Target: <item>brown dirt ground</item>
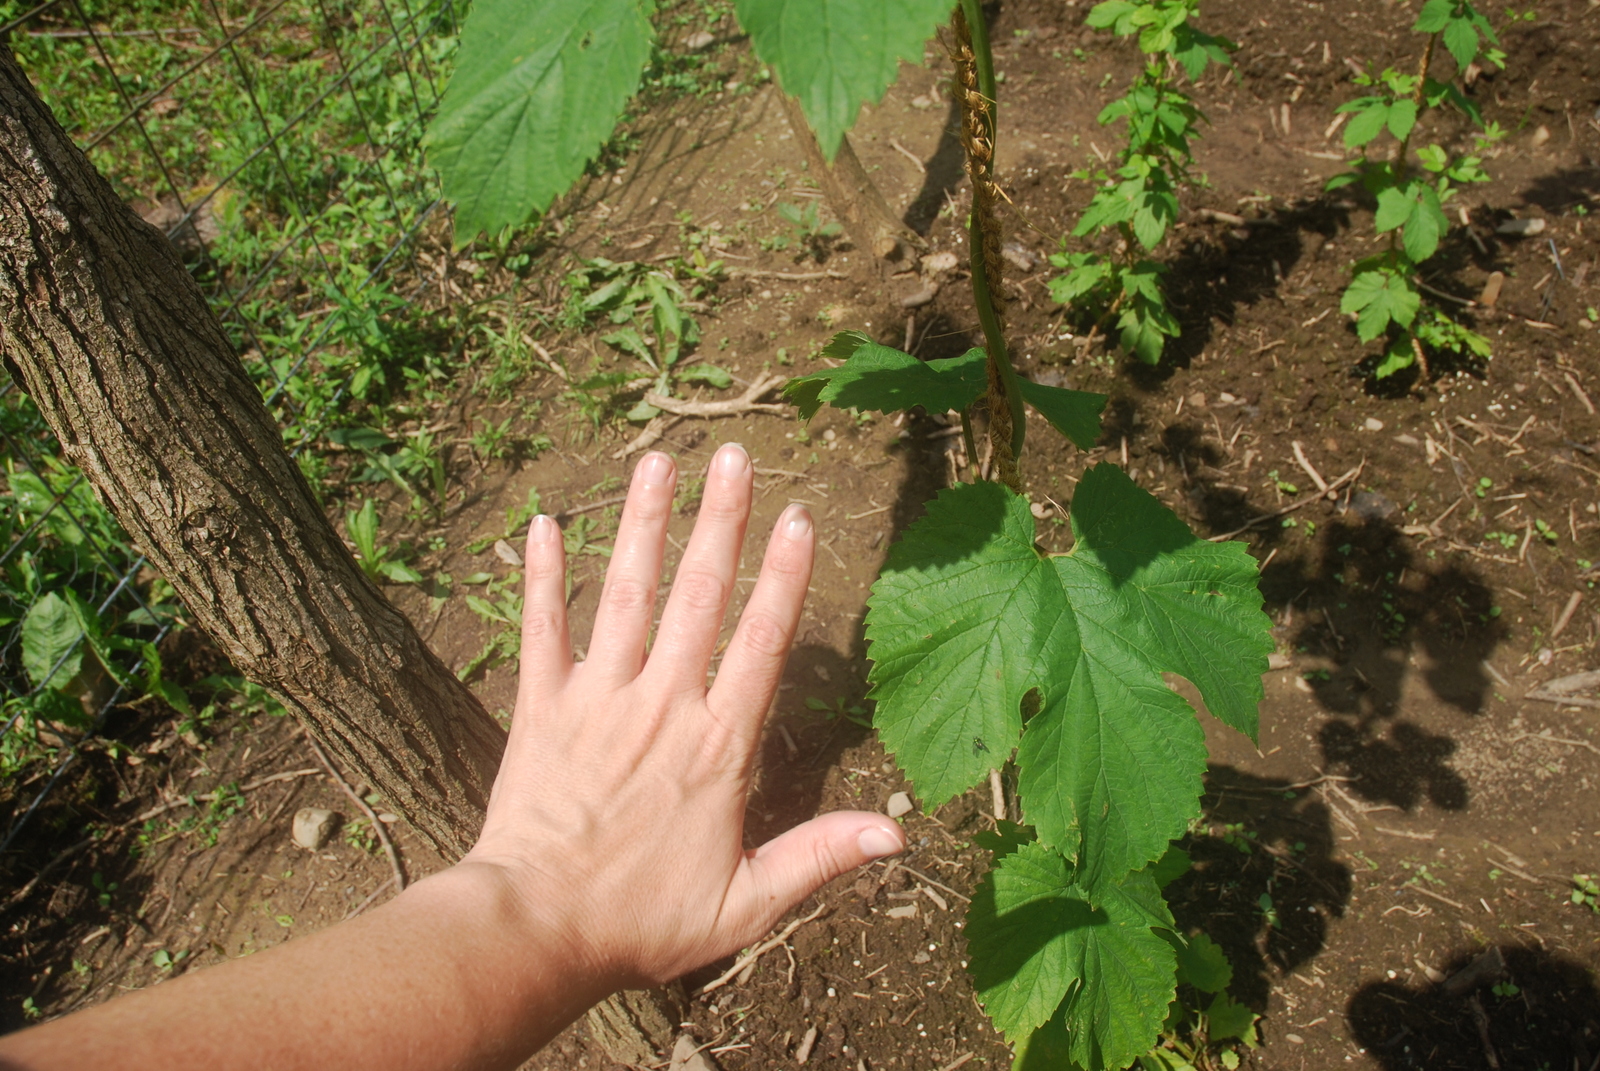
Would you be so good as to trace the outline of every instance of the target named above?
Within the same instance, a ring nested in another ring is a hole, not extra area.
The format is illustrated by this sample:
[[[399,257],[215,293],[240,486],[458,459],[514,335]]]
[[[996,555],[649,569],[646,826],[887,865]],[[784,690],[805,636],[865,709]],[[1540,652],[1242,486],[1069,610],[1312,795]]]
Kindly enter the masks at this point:
[[[1295,499],[1277,481],[1309,486],[1292,444],[1327,478],[1360,467],[1352,488],[1247,531],[1287,667],[1267,674],[1260,749],[1214,723],[1205,820],[1188,840],[1199,866],[1176,889],[1179,918],[1216,935],[1236,965],[1235,992],[1264,1016],[1253,1068],[1590,1068],[1600,1048],[1600,919],[1568,901],[1570,874],[1600,872],[1595,712],[1524,698],[1542,681],[1592,667],[1600,619],[1582,559],[1600,559],[1600,347],[1584,310],[1599,303],[1600,9],[1586,0],[1548,0],[1505,33],[1508,70],[1479,79],[1474,96],[1512,134],[1486,161],[1495,181],[1466,191],[1431,287],[1471,299],[1493,269],[1508,276],[1499,308],[1461,311],[1497,348],[1486,368],[1378,385],[1361,368],[1368,353],[1336,310],[1349,263],[1370,244],[1370,207],[1320,190],[1344,156],[1323,134],[1337,104],[1356,95],[1348,63],[1412,64],[1406,6],[1363,0],[1211,0],[1202,25],[1240,41],[1239,80],[1207,84],[1196,94],[1212,120],[1196,162],[1210,184],[1187,194],[1188,213],[1164,251],[1185,333],[1156,370],[1080,347],[1046,293],[1047,255],[1088,197],[1078,171],[1116,141],[1093,121],[1107,95],[1132,75],[1134,55],[1082,27],[1087,1],[1010,0],[996,11],[1002,98],[1001,176],[1015,202],[1012,336],[1027,375],[1112,395],[1101,447],[1086,455],[1036,434],[1023,471],[1037,501],[1069,501],[1076,475],[1099,457],[1115,459],[1205,535],[1228,532]],[[290,725],[262,717],[222,719],[196,747],[172,735],[170,717],[135,710],[121,729],[133,757],[90,756],[13,869],[18,887],[1,945],[8,1021],[28,995],[50,1016],[163,978],[153,952],[187,953],[176,972],[312,931],[388,894],[383,857],[339,838],[315,856],[288,844],[288,816],[309,803],[351,813],[338,789],[317,775],[264,785],[209,845],[202,827],[129,856],[127,835],[67,859],[35,887],[22,886],[87,817],[122,821],[164,797],[315,765]],[[558,304],[556,263],[569,253],[649,260],[699,240],[740,270],[838,272],[802,282],[734,275],[716,290],[700,350],[750,380],[785,352],[802,371],[832,326],[862,328],[933,358],[963,351],[975,336],[969,295],[954,280],[910,322],[898,299],[922,286],[916,275],[883,278],[858,252],[834,251],[819,265],[757,247],[780,224],[741,205],[801,196],[799,162],[771,88],[665,104],[640,123],[636,152],[571,198],[548,253],[544,304]],[[976,1064],[1007,1066],[1006,1050],[977,1008],[962,962],[961,913],[990,804],[984,791],[906,821],[914,849],[891,872],[881,865],[839,880],[799,910],[830,906],[745,979],[693,1004],[690,1029],[728,1069],[789,1066],[808,1027],[820,1031],[812,1062],[831,1067],[938,1069],[971,1052]],[[814,592],[766,740],[747,833],[752,843],[830,807],[879,807],[907,783],[868,731],[808,710],[805,699],[860,701],[865,691],[864,598],[888,545],[954,471],[940,418],[857,421],[826,411],[808,430],[770,416],[677,424],[663,442],[691,476],[721,441],[745,442],[761,473],[753,532],[763,531],[789,500],[809,502],[823,535]],[[534,486],[552,511],[611,496],[627,468],[611,456],[631,428],[589,436],[548,376],[526,384],[557,447],[528,462],[456,470],[468,494],[424,571],[508,573],[492,552],[467,553]],[[912,67],[853,135],[863,160],[933,249],[960,251],[965,192],[932,44],[927,68]],[[484,644],[484,627],[458,596],[435,605],[419,590],[393,590],[448,663],[461,666]],[[1516,996],[1448,997],[1438,982],[1491,946],[1504,950]],[[538,1068],[609,1067],[578,1025],[532,1062]],[[605,558],[575,561],[574,633],[588,627]],[[486,295],[510,284],[451,263],[436,246],[440,277]],[[499,666],[476,685],[489,710],[510,710],[513,670]],[[546,344],[578,367],[605,347],[575,334]],[[1548,222],[1536,240],[1498,237],[1497,222],[1533,214]],[[395,825],[412,876],[442,865]],[[713,45],[733,78],[752,74],[740,40]],[[694,523],[692,487],[671,529],[678,547]],[[1247,855],[1220,836],[1235,823],[1256,839]],[[1586,596],[1559,637],[1551,629],[1573,593]],[[1204,221],[1202,207],[1245,216],[1244,226]],[[456,419],[498,411],[466,395]],[[1459,144],[1462,126],[1446,119],[1434,136]],[[602,544],[615,508],[593,512]]]

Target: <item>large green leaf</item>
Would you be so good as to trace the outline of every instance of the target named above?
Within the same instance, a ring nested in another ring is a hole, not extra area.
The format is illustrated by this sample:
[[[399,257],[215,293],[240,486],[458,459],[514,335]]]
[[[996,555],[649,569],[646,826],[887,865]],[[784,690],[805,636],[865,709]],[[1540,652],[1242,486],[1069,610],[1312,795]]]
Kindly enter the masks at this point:
[[[959,357],[925,362],[907,353],[879,344],[858,333],[846,332],[835,337],[824,352],[829,355],[845,355],[845,364],[792,379],[784,387],[784,396],[798,407],[802,419],[810,420],[824,403],[838,408],[893,412],[921,405],[931,414],[964,409],[984,393],[987,385],[986,352],[973,348]]]
[[[430,160],[441,172],[445,197],[456,204],[456,241],[460,245],[482,232],[493,233],[543,211],[578,178],[611,134],[629,97],[635,92],[652,43],[651,0],[476,0],[463,29],[457,67],[426,137]]]
[[[1122,1068],[1150,1047],[1158,1035],[1175,991],[1175,950],[1158,930],[1170,929],[1173,923],[1153,878],[1143,871],[1100,888],[1093,897],[1072,882],[1067,862],[1056,853],[1034,842],[1002,856],[975,891],[966,928],[975,986],[984,1007],[999,1028],[1012,1037],[1026,1039],[1037,1060],[1047,1046],[1083,1068]],[[1033,1031],[1054,1019],[1056,1028],[1034,1045]]]
[[[921,61],[924,43],[953,10],[952,0],[735,0],[735,9],[759,59],[771,67],[782,89],[797,99],[825,155],[832,160],[845,133],[854,125],[862,104],[877,103],[896,78],[900,60]]]
[[[929,805],[937,805],[979,781],[1019,744],[1023,809],[1043,842],[1079,861],[1078,882],[1091,889],[1157,859],[1197,812],[1205,753],[1204,734],[1188,705],[1164,683],[1164,671],[1193,681],[1213,715],[1253,736],[1270,640],[1253,563],[1241,545],[1198,541],[1179,519],[1112,465],[1102,464],[1084,474],[1070,512],[1076,545],[1068,555],[1041,554],[1027,500],[994,483],[961,485],[942,492],[894,548],[870,596],[867,623],[876,726]],[[1024,701],[1034,713],[1023,734]]]
[[[55,592],[48,592],[31,607],[23,621],[21,632],[21,655],[23,667],[35,688],[60,687],[77,675],[81,666],[83,649],[81,642],[84,635],[78,615],[68,601]]]

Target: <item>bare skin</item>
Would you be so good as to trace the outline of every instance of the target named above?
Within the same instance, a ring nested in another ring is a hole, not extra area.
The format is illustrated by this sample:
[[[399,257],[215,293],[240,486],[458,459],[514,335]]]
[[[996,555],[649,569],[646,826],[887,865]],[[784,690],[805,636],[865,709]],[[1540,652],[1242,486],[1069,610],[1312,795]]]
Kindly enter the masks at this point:
[[[761,574],[710,689],[704,683],[731,592],[751,505],[753,469],[742,448],[725,445],[713,459],[696,528],[647,651],[677,471],[666,454],[650,453],[636,467],[585,662],[574,664],[565,613],[563,547],[555,521],[540,516],[529,529],[519,693],[509,740],[480,840],[461,864],[423,881],[360,919],[0,1039],[0,1068],[297,1068],[513,1069],[592,1004],[616,989],[665,981],[758,940],[792,906],[834,877],[905,847],[901,830],[881,814],[843,811],[820,816],[749,852],[742,847],[743,819],[756,745],[799,621],[816,542],[810,516],[796,504],[781,515],[768,546]]]

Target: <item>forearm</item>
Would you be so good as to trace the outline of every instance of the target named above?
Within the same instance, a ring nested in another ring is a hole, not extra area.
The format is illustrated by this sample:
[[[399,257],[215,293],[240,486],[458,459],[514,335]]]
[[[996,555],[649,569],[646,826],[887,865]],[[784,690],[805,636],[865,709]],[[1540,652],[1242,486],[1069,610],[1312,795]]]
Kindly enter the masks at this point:
[[[596,965],[579,961],[569,936],[533,919],[491,868],[467,865],[423,881],[370,915],[271,950],[202,970],[55,1022],[0,1039],[0,1069],[105,1068],[261,1067],[282,1071],[301,1068],[476,1069],[513,1068],[607,991]]]

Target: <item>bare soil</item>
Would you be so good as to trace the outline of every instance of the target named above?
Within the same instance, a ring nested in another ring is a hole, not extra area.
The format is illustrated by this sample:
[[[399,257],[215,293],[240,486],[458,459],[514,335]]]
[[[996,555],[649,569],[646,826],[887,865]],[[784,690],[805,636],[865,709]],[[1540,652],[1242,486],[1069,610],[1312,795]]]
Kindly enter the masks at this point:
[[[1585,1068],[1600,1056],[1600,915],[1569,900],[1572,874],[1600,872],[1598,711],[1527,698],[1542,682],[1593,667],[1600,623],[1588,560],[1600,560],[1600,332],[1586,312],[1600,303],[1600,9],[1585,0],[1548,0],[1504,32],[1508,69],[1479,76],[1472,95],[1511,134],[1485,161],[1495,181],[1468,190],[1430,283],[1444,305],[1495,342],[1491,362],[1381,382],[1337,304],[1351,263],[1371,245],[1371,205],[1322,185],[1346,165],[1342,144],[1324,135],[1357,67],[1415,64],[1406,5],[1360,0],[1209,0],[1202,25],[1239,41],[1238,80],[1211,80],[1196,95],[1210,117],[1184,219],[1163,251],[1184,333],[1153,370],[1089,346],[1048,297],[1049,255],[1089,197],[1082,177],[1117,140],[1094,116],[1134,71],[1135,54],[1082,26],[1088,3],[1009,0],[995,10],[1002,85],[1001,177],[1012,199],[1012,339],[1026,375],[1112,395],[1101,444],[1087,455],[1038,430],[1023,465],[1048,544],[1085,466],[1113,458],[1207,537],[1299,504],[1238,534],[1260,560],[1284,667],[1267,674],[1260,747],[1207,720],[1212,752],[1204,821],[1187,842],[1199,865],[1176,889],[1181,922],[1214,934],[1235,964],[1235,993],[1263,1016],[1253,1068]],[[169,715],[128,712],[126,756],[92,755],[15,862],[9,926],[0,938],[5,1016],[18,1025],[24,996],[49,1016],[328,924],[392,893],[383,856],[340,837],[314,855],[288,843],[293,809],[316,803],[354,816],[338,787],[311,774],[255,788],[238,816],[131,852],[131,830],[65,858],[33,886],[24,883],[74,841],[84,819],[124,821],[164,799],[316,765],[290,725],[262,717],[221,719],[197,745],[174,737]],[[769,368],[805,370],[833,328],[859,328],[928,357],[954,356],[978,337],[969,296],[958,276],[915,310],[900,303],[925,284],[842,247],[805,259],[757,244],[782,229],[770,205],[804,196],[798,154],[770,86],[664,104],[643,119],[624,165],[569,197],[530,301],[557,306],[561,258],[580,254],[646,260],[699,244],[734,269],[702,316],[702,352],[748,381]],[[1007,1049],[978,1010],[964,966],[961,915],[993,808],[986,789],[906,820],[912,852],[833,883],[796,912],[827,909],[739,980],[693,1003],[690,1030],[726,1069],[791,1066],[809,1029],[818,1031],[808,1062],[846,1069],[1007,1065]],[[955,472],[958,441],[938,417],[860,422],[828,410],[807,428],[771,415],[675,424],[661,443],[692,476],[721,441],[745,442],[759,467],[756,533],[794,499],[811,505],[822,536],[813,596],[771,720],[746,835],[753,844],[831,807],[879,807],[908,784],[868,730],[807,708],[807,699],[859,704],[865,695],[864,598],[889,545]],[[468,494],[423,571],[508,573],[512,566],[468,544],[499,532],[507,509],[537,487],[551,513],[614,496],[629,464],[612,457],[637,428],[589,429],[552,375],[524,383],[556,447],[527,462],[455,468]],[[936,47],[911,68],[851,136],[885,193],[934,249],[961,254],[966,192]],[[488,635],[464,601],[399,587],[391,590],[450,665],[465,665]],[[1511,988],[1453,994],[1443,981],[1492,947],[1502,951]],[[529,1066],[610,1067],[577,1024]],[[574,561],[574,630],[586,634],[606,558]],[[501,665],[476,683],[490,711],[511,709],[514,670]],[[440,277],[480,294],[509,289],[509,277],[471,278],[437,246]],[[578,369],[606,348],[576,333],[545,344]],[[743,42],[731,35],[712,46],[732,79],[754,74]],[[394,825],[412,877],[442,865]],[[1304,500],[1316,481],[1297,456],[1325,479],[1358,473],[1334,498]],[[672,525],[673,559],[695,520],[692,485]],[[1547,226],[1533,239],[1500,236],[1498,223],[1535,215]],[[1507,277],[1495,309],[1471,304],[1493,270]],[[468,394],[454,415],[461,427],[498,409]],[[1425,136],[1464,146],[1468,130],[1449,116]],[[590,511],[598,544],[614,529],[615,507]]]

